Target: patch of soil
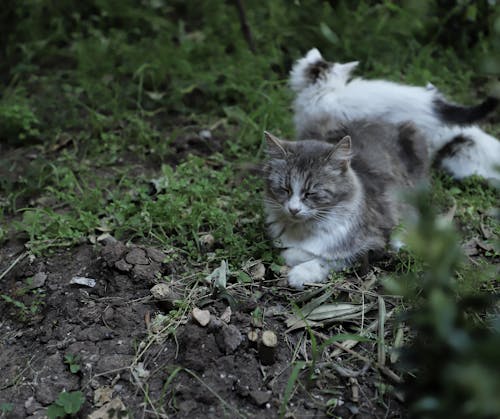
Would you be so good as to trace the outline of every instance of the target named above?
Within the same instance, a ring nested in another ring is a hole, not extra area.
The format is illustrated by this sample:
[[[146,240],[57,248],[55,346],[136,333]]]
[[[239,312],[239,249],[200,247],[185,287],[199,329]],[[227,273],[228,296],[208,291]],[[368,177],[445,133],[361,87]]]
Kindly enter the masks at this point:
[[[189,285],[181,280],[183,261],[164,263],[167,255],[160,250],[144,246],[127,246],[110,238],[104,246],[81,245],[76,248],[59,251],[50,257],[34,259],[26,256],[13,263],[23,252],[22,247],[10,245],[0,250],[0,275],[12,266],[0,283],[0,294],[12,296],[27,307],[40,307],[39,311],[24,313],[11,302],[0,299],[0,371],[0,403],[12,403],[13,410],[5,416],[11,418],[41,418],[62,391],[82,391],[86,400],[77,417],[87,417],[112,399],[121,401],[131,417],[220,418],[251,417],[276,418],[284,401],[284,395],[303,332],[285,333],[283,297],[271,287],[255,286],[255,295],[248,299],[238,298],[230,313],[225,301],[210,293],[197,303],[211,318],[204,328],[187,311],[185,316],[174,316],[184,308],[182,304],[175,306],[177,311],[169,314],[159,308],[166,306],[153,298],[149,290],[166,275],[177,284],[179,293]],[[401,407],[393,397],[379,391],[384,379],[362,362],[342,352],[336,360],[346,368],[339,374],[319,363],[313,373],[317,378],[308,385],[306,378],[311,371],[305,368],[299,375],[299,385],[285,407],[297,418],[318,418],[333,415],[344,417],[400,417]],[[278,338],[274,364],[262,366],[258,348],[246,337],[250,329],[261,333],[264,329],[274,331]],[[76,356],[81,369],[72,374],[64,358],[67,354]],[[263,323],[256,322],[252,313],[257,305],[265,307]],[[94,287],[71,283],[74,277],[95,279]],[[167,322],[172,318],[182,319],[176,324]],[[167,323],[158,324],[157,319],[166,319]]]

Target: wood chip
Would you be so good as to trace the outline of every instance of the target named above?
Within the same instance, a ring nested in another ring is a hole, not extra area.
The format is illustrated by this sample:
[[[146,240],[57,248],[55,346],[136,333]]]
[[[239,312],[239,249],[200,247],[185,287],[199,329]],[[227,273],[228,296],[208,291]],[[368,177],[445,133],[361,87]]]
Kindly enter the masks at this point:
[[[202,310],[196,307],[195,307],[192,312],[193,317],[197,322],[200,326],[204,327],[208,325],[210,321],[210,312],[207,310]]]
[[[349,380],[349,381],[351,385],[351,398],[354,403],[358,403],[359,401],[359,387],[358,383],[356,379],[351,377]]]
[[[231,319],[232,311],[230,306],[227,306],[227,307],[223,313],[220,317],[221,320],[228,324],[229,324]]]
[[[259,359],[263,365],[272,365],[275,361],[275,354],[278,343],[277,335],[273,331],[267,330],[262,333],[261,339],[259,345]]]
[[[94,405],[97,407],[103,406],[104,404],[109,402],[112,400],[113,390],[112,388],[108,386],[103,386],[105,387],[100,387],[95,390],[94,395]]]
[[[247,335],[247,336],[250,346],[256,348],[258,343],[259,335],[259,331],[257,330],[250,330]]]
[[[394,364],[398,361],[399,357],[399,350],[402,346],[403,345],[404,333],[404,329],[402,325],[399,325],[397,329],[392,350],[390,356],[390,362]]]
[[[126,408],[122,401],[119,397],[116,397],[88,416],[88,419],[129,419],[130,417]]]

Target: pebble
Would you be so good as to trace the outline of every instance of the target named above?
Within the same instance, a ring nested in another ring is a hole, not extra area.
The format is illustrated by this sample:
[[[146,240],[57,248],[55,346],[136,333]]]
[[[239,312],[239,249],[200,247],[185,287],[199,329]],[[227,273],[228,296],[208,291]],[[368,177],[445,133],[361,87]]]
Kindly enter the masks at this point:
[[[253,402],[258,406],[262,406],[269,402],[270,398],[271,400],[272,393],[269,391],[254,390],[249,393],[249,395]]]
[[[29,289],[34,289],[42,287],[45,283],[47,278],[47,274],[44,272],[37,272],[32,278],[31,285],[30,283]]]
[[[208,325],[210,321],[210,312],[207,310],[202,310],[196,307],[195,307],[192,312],[193,317],[200,326],[204,327]]]
[[[96,279],[84,277],[76,276],[70,280],[70,285],[77,285],[86,286],[91,288],[95,287],[96,283]]]
[[[204,139],[205,140],[210,140],[212,138],[212,134],[210,130],[206,129],[202,130],[199,133],[200,138]]]

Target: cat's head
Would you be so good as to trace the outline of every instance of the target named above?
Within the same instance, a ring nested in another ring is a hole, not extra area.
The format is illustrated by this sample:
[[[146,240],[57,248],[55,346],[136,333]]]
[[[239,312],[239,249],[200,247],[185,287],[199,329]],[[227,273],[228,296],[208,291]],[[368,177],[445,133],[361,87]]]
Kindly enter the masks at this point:
[[[337,84],[342,85],[346,83],[350,77],[352,72],[359,63],[358,61],[345,63],[334,63],[324,60],[318,49],[313,48],[302,58],[295,63],[290,73],[290,86],[294,91],[298,93],[307,87],[319,83],[334,85]]]
[[[348,135],[334,145],[322,141],[310,140],[292,142],[281,140],[266,131],[266,147],[268,158],[264,168],[266,187],[266,204],[267,208],[293,222],[302,222],[310,220],[323,220],[333,211],[340,208],[352,200],[357,186],[355,175],[350,167],[351,154],[351,140]]]

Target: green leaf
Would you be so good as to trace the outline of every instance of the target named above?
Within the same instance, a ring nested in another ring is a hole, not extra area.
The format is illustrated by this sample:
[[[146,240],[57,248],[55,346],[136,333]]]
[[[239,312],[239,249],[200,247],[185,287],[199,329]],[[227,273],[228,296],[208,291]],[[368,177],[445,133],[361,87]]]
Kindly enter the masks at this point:
[[[70,369],[71,373],[75,374],[81,369],[80,365],[76,364],[70,364]]]
[[[279,274],[281,271],[282,266],[277,264],[273,262],[270,266],[270,268],[274,273]]]
[[[51,404],[53,405],[48,406],[46,414],[49,419],[53,419],[60,418],[64,417],[66,414],[63,407],[60,406],[56,404]]]
[[[339,43],[339,38],[327,24],[321,21],[320,26],[320,30],[323,36],[330,42],[335,45]]]
[[[301,370],[307,363],[300,361],[295,364],[293,369],[287,382],[287,384],[283,395],[283,399],[280,407],[279,416],[281,418],[283,418],[286,412],[286,408],[293,391],[296,382],[299,374]]]
[[[0,412],[7,413],[7,412],[11,412],[13,409],[13,404],[11,403],[4,402],[0,404]]]
[[[59,394],[57,401],[56,399],[56,404],[64,408],[64,412],[68,414],[73,414],[78,412],[82,406],[85,400],[82,391],[68,392],[63,391],[63,392]]]
[[[241,283],[252,283],[252,278],[246,273],[242,271],[239,271],[238,274],[238,282]]]

